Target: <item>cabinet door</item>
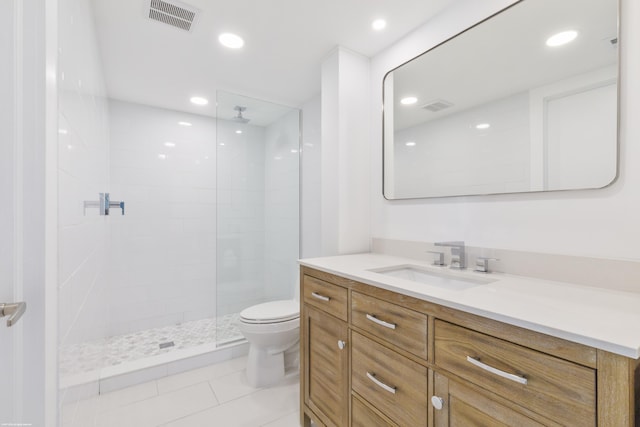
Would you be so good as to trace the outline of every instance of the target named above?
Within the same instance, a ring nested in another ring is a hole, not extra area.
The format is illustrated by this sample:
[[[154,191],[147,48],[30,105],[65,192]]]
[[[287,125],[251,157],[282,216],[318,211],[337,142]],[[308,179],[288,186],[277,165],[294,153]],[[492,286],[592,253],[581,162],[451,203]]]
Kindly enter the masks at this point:
[[[434,427],[490,427],[541,427],[545,425],[559,425],[552,422],[542,424],[492,399],[489,393],[484,394],[451,380],[439,373],[434,374],[434,395],[431,400],[434,416]]]
[[[347,346],[348,328],[346,323],[328,314],[305,305],[303,318],[305,370],[304,375],[304,401],[325,424],[341,427],[348,425],[348,401],[349,396],[348,381],[348,351]]]

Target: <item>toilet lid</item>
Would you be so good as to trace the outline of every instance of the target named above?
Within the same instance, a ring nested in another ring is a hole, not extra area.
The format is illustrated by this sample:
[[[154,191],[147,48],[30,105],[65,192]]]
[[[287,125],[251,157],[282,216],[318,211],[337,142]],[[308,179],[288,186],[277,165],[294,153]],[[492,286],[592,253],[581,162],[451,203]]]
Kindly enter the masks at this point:
[[[279,300],[255,305],[243,310],[240,314],[241,320],[250,323],[269,323],[282,322],[298,318],[299,316],[299,302],[292,300]]]

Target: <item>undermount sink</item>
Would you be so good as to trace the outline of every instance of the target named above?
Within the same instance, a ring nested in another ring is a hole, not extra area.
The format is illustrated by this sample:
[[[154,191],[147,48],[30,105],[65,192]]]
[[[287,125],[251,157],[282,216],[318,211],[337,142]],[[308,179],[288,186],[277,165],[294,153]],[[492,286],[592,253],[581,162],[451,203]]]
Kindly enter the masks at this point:
[[[459,275],[449,274],[446,272],[437,272],[420,266],[407,264],[409,265],[400,265],[369,270],[369,271],[388,276],[421,283],[429,285],[442,287],[452,290],[463,290],[497,281],[486,278],[476,278],[466,277]]]

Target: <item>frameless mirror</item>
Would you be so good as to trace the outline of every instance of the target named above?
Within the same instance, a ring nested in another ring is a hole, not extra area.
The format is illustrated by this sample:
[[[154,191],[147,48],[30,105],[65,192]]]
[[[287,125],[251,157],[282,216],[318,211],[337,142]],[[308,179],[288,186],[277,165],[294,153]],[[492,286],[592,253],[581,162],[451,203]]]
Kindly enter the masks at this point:
[[[389,72],[384,78],[384,173],[383,194],[388,199],[399,199],[600,188],[610,185],[618,176],[618,0],[523,0]]]

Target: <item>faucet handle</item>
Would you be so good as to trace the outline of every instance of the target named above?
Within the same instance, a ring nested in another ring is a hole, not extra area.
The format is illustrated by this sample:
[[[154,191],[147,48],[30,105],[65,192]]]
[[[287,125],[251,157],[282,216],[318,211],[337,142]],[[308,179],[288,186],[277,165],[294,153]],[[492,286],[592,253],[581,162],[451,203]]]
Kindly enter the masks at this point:
[[[477,257],[476,260],[476,267],[474,270],[475,272],[484,273],[489,273],[489,261],[499,261],[499,259],[491,257]]]
[[[444,252],[438,251],[433,251],[429,250],[424,252],[438,255],[433,261],[432,265],[439,266],[445,266],[444,259]]]

